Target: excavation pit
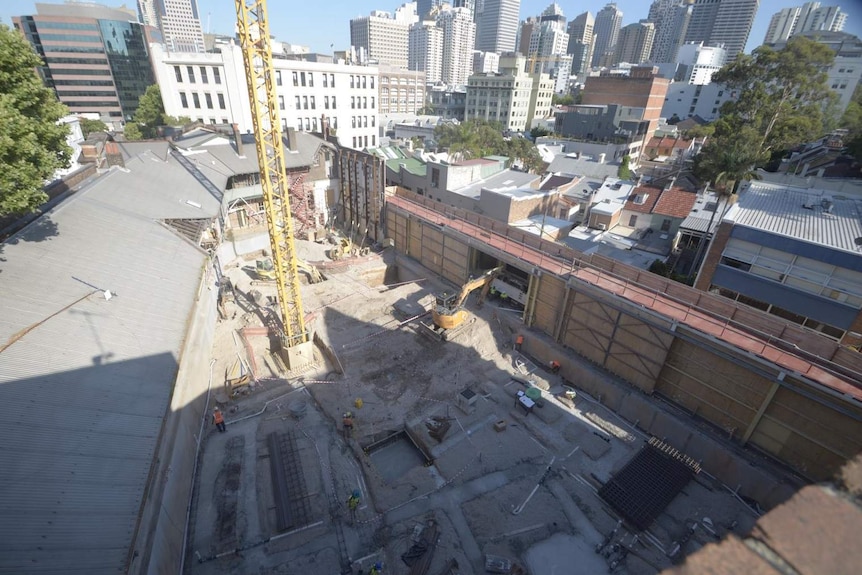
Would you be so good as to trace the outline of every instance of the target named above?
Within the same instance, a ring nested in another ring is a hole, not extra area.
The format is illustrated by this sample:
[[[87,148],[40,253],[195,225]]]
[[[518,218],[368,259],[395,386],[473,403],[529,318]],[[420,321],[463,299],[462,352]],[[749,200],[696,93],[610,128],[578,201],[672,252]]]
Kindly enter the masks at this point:
[[[386,483],[391,484],[395,482],[415,467],[429,464],[431,461],[413,441],[403,429],[365,448],[366,452],[377,470]]]

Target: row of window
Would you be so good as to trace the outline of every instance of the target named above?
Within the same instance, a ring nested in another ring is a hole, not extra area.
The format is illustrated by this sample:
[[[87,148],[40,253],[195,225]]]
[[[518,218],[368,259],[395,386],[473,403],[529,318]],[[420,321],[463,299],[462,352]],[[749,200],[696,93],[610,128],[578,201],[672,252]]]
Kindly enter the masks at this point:
[[[297,96],[295,98],[295,110],[306,109],[316,110],[316,100],[315,96]],[[337,109],[337,100],[336,96],[327,96],[329,95],[323,97],[324,109]],[[284,96],[278,96],[279,105],[279,109],[285,110]]]
[[[98,26],[94,24],[63,22],[50,21],[38,20],[38,27],[40,30],[45,29],[81,30],[98,31]]]
[[[101,44],[101,37],[97,35],[62,34],[43,34],[39,33],[39,38],[42,42],[47,40],[51,41],[72,42],[96,42]]]
[[[366,136],[353,137],[353,148],[356,149],[360,147],[369,147],[369,138],[366,134]],[[371,147],[376,147],[376,138],[373,134],[371,137]]]
[[[58,91],[58,94],[63,97],[116,97],[116,93],[114,90],[102,91],[64,91]],[[116,105],[116,102],[112,103]]]
[[[59,57],[50,56],[43,58],[47,64],[68,64],[91,65],[107,65],[107,61],[104,57],[100,59],[86,58]]]
[[[104,53],[104,48],[101,46],[83,46],[61,45],[44,45],[42,48],[45,53]]]
[[[835,339],[840,340],[843,336],[845,332],[843,329],[823,323],[815,319],[803,316],[769,303],[751,298],[740,293],[713,285],[709,287],[712,293],[718,293],[723,296],[779,317],[818,332]]]
[[[110,76],[111,74],[110,70],[104,69],[53,69],[51,72],[54,77],[67,75],[74,76],[81,75],[104,76]]]
[[[298,87],[314,87],[314,72],[303,72],[293,71],[292,76],[293,86]],[[322,87],[335,87],[335,79],[334,74],[318,73],[322,78]],[[282,86],[282,80],[281,71],[276,71],[276,86]]]
[[[382,85],[386,84],[397,85],[415,85],[420,86],[423,84],[417,80],[413,80],[403,77],[399,78],[395,77],[391,78],[384,76],[380,76],[380,84]],[[373,89],[373,82],[372,87]]]
[[[352,116],[352,128],[363,128],[369,126],[369,116]],[[375,127],[376,123],[376,116],[372,115],[370,123],[371,127]]]
[[[356,75],[357,76],[351,75],[350,78],[350,88],[369,88],[374,89],[374,76]],[[370,87],[368,81],[370,78]]]
[[[186,66],[186,74],[188,79],[188,83],[195,84],[196,82],[195,66]],[[201,83],[205,84],[209,83],[208,67],[204,66],[199,66]],[[221,78],[221,73],[219,67],[212,67],[212,72],[214,83],[219,85],[222,83]],[[180,66],[173,66],[177,83],[183,83],[183,78],[182,71]]]
[[[114,82],[111,80],[71,80],[59,79],[52,82],[56,86],[62,86],[66,85],[71,86],[113,86]]]
[[[192,93],[193,108],[198,109],[202,108],[199,93]],[[208,93],[203,93],[207,109],[214,109],[213,103],[212,94]],[[216,94],[219,108],[223,110],[226,109],[226,103],[223,93]],[[189,108],[189,103],[188,98],[185,92],[180,92],[181,106],[185,109]]]

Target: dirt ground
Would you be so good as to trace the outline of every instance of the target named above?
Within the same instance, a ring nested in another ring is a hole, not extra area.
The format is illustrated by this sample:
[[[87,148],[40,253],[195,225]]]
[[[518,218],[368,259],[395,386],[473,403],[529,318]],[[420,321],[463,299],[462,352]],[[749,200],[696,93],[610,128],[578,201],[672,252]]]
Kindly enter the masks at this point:
[[[527,376],[517,369],[519,356],[512,348],[520,314],[489,300],[479,311],[469,300],[476,321],[454,341],[435,341],[421,333],[414,311],[430,307],[434,292],[446,286],[414,264],[395,262],[394,253],[386,252],[324,265],[325,282],[302,286],[303,309],[314,316],[311,326],[332,354],[315,347],[316,365],[284,375],[265,335],[241,334],[242,328],[263,326],[267,318],[266,299],[276,293],[272,284],[258,282],[251,271],[255,260],[228,264],[226,272],[242,295],[257,289],[259,306],[240,294],[217,329],[213,358],[217,386],[238,361],[253,368],[258,379],[252,390],[232,397],[221,388],[213,396],[226,414],[227,433],[210,428],[203,444],[193,502],[187,574],[366,573],[379,560],[386,575],[412,573],[402,556],[431,556],[430,575],[486,573],[488,555],[512,563],[511,573],[554,574],[655,573],[732,529],[745,533],[756,518],[728,492],[701,475],[690,482],[646,532],[630,532],[597,495],[597,488],[634,455],[647,438],[582,393],[572,402],[564,399],[562,381],[540,367]],[[515,402],[525,385],[511,376],[531,378],[543,390],[540,405],[527,414]],[[298,241],[299,256],[310,262],[326,261],[326,246]],[[430,436],[428,424],[434,416],[450,426],[440,441]],[[342,413],[352,411],[355,423],[351,437],[342,435]],[[353,517],[346,500],[358,490],[360,503]],[[280,489],[274,481],[274,460],[286,478]],[[287,518],[280,519],[276,509],[288,509]]]

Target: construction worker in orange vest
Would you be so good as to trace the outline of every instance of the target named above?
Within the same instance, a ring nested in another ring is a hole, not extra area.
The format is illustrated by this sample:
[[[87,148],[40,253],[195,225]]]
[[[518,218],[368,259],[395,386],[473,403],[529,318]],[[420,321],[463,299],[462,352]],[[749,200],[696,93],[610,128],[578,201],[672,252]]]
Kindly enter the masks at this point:
[[[222,413],[217,405],[213,411],[212,419],[219,432],[226,432],[226,426],[224,418]]]
[[[514,349],[520,353],[521,349],[524,339],[523,335],[519,335],[516,337]]]
[[[553,359],[550,363],[551,371],[552,374],[557,374],[560,370],[561,365],[558,361],[554,360]]]

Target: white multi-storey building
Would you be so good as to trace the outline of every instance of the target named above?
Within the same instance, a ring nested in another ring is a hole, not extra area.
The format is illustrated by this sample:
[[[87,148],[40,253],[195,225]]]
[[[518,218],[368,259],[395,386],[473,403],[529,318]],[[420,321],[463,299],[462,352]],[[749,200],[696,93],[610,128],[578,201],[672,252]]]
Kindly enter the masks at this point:
[[[698,85],[681,82],[672,82],[669,86],[661,112],[661,117],[666,118],[676,117],[682,120],[694,116],[698,116],[705,120],[710,122],[719,118],[721,105],[736,96],[733,92],[722,85],[713,83],[702,85]]]
[[[409,32],[410,26],[418,22],[415,1],[399,6],[394,15],[384,11],[374,11],[368,16],[350,19],[351,46],[356,49],[364,49],[369,59],[387,63],[407,69],[409,62]]]
[[[476,34],[475,49],[482,51],[500,53],[512,51],[515,47],[518,27],[520,0],[478,0],[475,9],[475,20],[477,27]]]
[[[325,117],[341,145],[359,149],[378,145],[378,68],[334,63],[274,58],[275,83],[282,127],[321,133]],[[242,53],[239,47],[231,43],[217,45],[214,51],[206,53],[168,52],[160,44],[151,44],[152,62],[167,114],[176,117],[186,117],[209,124],[238,124],[241,131],[251,131],[253,126]]]
[[[703,42],[708,45],[715,46],[724,45],[730,62],[739,54],[743,52],[758,8],[760,0],[694,0],[692,15],[686,33],[685,42]]]
[[[710,84],[713,74],[719,70],[727,61],[727,51],[722,47],[704,46],[702,42],[686,44],[680,47],[678,53],[676,61],[677,65],[677,70],[674,80],[691,84],[700,85]]]
[[[157,28],[159,27],[158,18],[155,3],[156,0],[138,0],[138,10],[141,23]]]
[[[590,12],[584,12],[571,21],[568,25],[569,42],[566,53],[571,55],[573,59],[572,68],[572,74],[580,76],[586,73],[590,68],[592,60],[594,41],[594,30],[595,20]]]
[[[426,20],[412,25],[409,30],[408,70],[423,71],[427,82],[433,84],[440,82],[442,78],[443,64],[443,31],[434,20]]]
[[[648,20],[654,23],[656,27],[651,59],[655,63],[670,63],[675,61],[678,49],[683,43],[692,13],[692,7],[690,1],[682,0],[655,0],[650,7]]]
[[[499,71],[500,55],[496,53],[490,52],[473,51],[473,74],[484,73],[495,73]]]
[[[500,58],[500,72],[495,74],[491,73],[475,74],[469,78],[467,89],[467,101],[465,111],[465,120],[478,119],[501,123],[504,130],[524,131],[529,128],[528,120],[543,113],[541,109],[538,114],[530,108],[533,91],[534,77],[524,72],[525,60],[523,56],[509,53]],[[538,97],[540,92],[536,91],[536,103],[543,104],[545,96]],[[548,96],[548,105],[550,108],[550,96]]]
[[[829,6],[821,7],[819,2],[808,2],[801,6],[785,8],[776,13],[772,17],[764,39],[764,44],[771,44],[785,41],[794,35],[807,32],[824,31],[838,32],[843,30],[846,20],[846,13],[842,13],[839,6]]]
[[[172,51],[191,52],[201,52],[205,51],[203,35],[197,5],[197,0],[156,0],[156,12],[165,45]]]
[[[437,21],[443,32],[443,50],[442,81],[449,85],[465,85],[472,72],[472,57],[476,26],[473,22],[472,12],[466,8],[455,8],[440,12]]]

